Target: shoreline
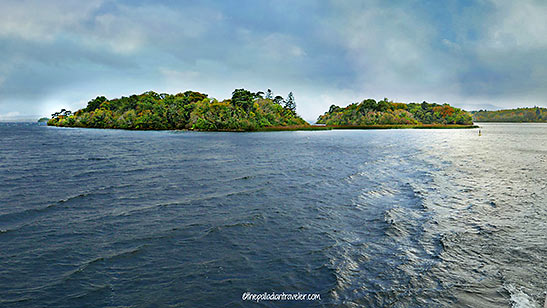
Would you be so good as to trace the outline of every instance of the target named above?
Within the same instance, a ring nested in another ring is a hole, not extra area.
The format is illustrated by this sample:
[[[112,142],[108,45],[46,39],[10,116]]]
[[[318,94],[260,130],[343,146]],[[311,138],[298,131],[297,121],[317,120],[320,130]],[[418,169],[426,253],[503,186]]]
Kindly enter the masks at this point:
[[[409,125],[401,124],[386,124],[384,125],[355,125],[333,126],[328,126],[334,129],[363,129],[367,130],[372,129],[466,129],[479,128],[479,126],[474,124],[467,125],[459,124],[413,124]]]
[[[336,126],[314,125],[277,126],[265,127],[254,130],[221,129],[213,130],[185,129],[180,130],[166,129],[136,129],[114,128],[100,128],[92,127],[68,126],[48,125],[46,126],[68,128],[79,128],[102,129],[127,130],[136,131],[185,131],[208,132],[262,132],[285,131],[313,131],[336,130],[345,130],[357,129],[366,130],[389,129],[468,129],[479,128],[479,126],[474,124],[470,125],[450,124],[417,124],[407,125],[395,124],[373,125],[346,125]]]

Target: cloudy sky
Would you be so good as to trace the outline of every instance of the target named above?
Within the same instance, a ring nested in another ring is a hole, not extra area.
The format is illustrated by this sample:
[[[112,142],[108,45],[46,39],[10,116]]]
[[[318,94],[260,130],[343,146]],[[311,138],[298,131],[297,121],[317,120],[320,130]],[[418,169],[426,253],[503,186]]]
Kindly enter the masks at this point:
[[[46,1],[0,0],[0,119],[47,115],[62,108],[74,110],[85,107],[87,101],[101,94],[111,98],[149,91],[176,93],[190,89],[200,91],[220,99],[229,97],[233,89],[242,87],[255,91],[270,89],[283,96],[293,90],[297,103],[297,110],[306,120],[314,120],[332,104],[343,106],[367,98],[387,98],[404,102],[446,102],[469,110],[547,105],[547,0],[534,0],[354,1],[225,0],[221,1],[123,1],[101,0],[73,1],[50,0]]]

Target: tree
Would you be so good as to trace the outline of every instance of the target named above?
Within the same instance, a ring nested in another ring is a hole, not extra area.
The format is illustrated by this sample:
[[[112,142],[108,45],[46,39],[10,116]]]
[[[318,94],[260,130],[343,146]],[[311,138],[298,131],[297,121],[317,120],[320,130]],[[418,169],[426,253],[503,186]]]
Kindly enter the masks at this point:
[[[376,106],[377,111],[384,112],[388,110],[390,106],[389,101],[388,103],[387,98],[384,98],[384,100],[378,102],[377,107]]]
[[[186,99],[186,103],[196,103],[201,101],[207,98],[208,96],[209,95],[205,94],[199,92],[191,91],[187,91],[182,94],[182,96]]]
[[[367,99],[362,101],[361,105],[364,111],[376,110],[377,106],[377,104],[375,100],[373,99]]]
[[[233,91],[232,96],[232,104],[241,108],[247,111],[249,111],[249,110],[253,103],[254,97],[255,95],[249,91],[244,89],[237,89]]]
[[[284,107],[289,110],[293,112],[296,112],[296,105],[293,93],[291,92],[289,92],[287,100]]]
[[[54,118],[57,118],[62,116],[63,117],[68,117],[72,115],[72,112],[63,108],[60,112],[56,112],[51,115],[53,119]]]
[[[282,104],[280,103],[284,102],[284,98],[283,97],[278,95],[279,96],[276,96],[273,100],[273,102],[277,104]]]
[[[340,111],[341,109],[340,107],[333,104],[334,105],[331,105],[328,112],[329,114],[331,113]]]
[[[255,93],[255,97],[258,98],[262,99],[264,95],[264,92],[260,91]]]
[[[266,99],[272,99],[273,97],[273,91],[272,93],[271,89],[268,89],[265,96]]]
[[[88,102],[88,104],[86,108],[85,109],[86,112],[90,112],[100,108],[101,104],[106,101],[107,101],[106,97],[102,96],[99,96],[94,99]]]

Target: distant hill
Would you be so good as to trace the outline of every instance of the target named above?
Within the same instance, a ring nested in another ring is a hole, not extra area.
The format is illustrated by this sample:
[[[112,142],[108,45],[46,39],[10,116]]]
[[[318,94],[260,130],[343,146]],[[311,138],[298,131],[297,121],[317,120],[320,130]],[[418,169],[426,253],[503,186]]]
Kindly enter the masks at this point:
[[[0,115],[0,122],[35,122],[42,116],[38,115],[13,115],[7,114],[9,115]]]
[[[472,125],[472,119],[469,113],[458,108],[453,107],[447,104],[442,105],[424,102],[419,104],[415,103],[406,104],[389,101],[386,99],[377,102],[373,99],[368,99],[364,100],[360,103],[354,103],[344,108],[332,105],[327,113],[318,117],[317,123],[335,126],[340,126],[387,125],[419,125],[423,124],[458,125]]]
[[[472,114],[473,120],[477,122],[547,122],[547,108],[534,107],[532,108],[522,108],[491,111],[482,110],[478,111],[473,111]]]

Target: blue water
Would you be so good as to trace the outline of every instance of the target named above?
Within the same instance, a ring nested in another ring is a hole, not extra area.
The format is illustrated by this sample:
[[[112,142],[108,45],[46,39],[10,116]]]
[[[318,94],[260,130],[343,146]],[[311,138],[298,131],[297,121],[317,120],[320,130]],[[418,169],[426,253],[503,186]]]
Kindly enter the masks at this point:
[[[244,133],[162,132],[57,128],[31,123],[0,123],[0,307],[310,307],[542,307],[547,287],[547,124],[481,124],[482,136],[475,130],[367,130]],[[265,301],[258,304],[241,300],[244,292],[320,293],[322,300],[311,302]]]

